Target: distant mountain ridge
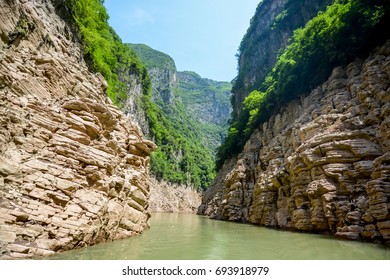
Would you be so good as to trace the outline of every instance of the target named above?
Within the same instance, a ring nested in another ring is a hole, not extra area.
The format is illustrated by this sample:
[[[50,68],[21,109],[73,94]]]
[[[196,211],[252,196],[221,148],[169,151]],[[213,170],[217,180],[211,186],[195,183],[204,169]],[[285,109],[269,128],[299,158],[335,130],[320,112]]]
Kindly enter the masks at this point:
[[[152,84],[151,99],[154,109],[146,112],[149,117],[150,132],[149,136],[155,141],[159,147],[158,151],[152,156],[151,167],[152,173],[160,179],[164,179],[171,182],[188,184],[203,188],[207,187],[214,175],[214,157],[216,149],[221,143],[226,135],[227,123],[231,113],[230,97],[231,93],[231,84],[227,82],[219,82],[200,77],[196,72],[184,71],[177,71],[174,60],[168,55],[143,44],[127,44],[145,64]],[[152,110],[157,112],[154,119]]]

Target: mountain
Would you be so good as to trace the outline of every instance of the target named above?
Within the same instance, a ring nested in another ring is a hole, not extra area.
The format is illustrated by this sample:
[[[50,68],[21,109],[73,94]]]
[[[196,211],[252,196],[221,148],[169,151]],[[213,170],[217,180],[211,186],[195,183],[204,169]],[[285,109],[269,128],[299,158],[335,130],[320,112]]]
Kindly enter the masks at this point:
[[[263,1],[258,5],[255,16],[251,19],[251,23],[239,47],[238,54],[238,65],[239,73],[234,82],[232,107],[233,105],[234,116],[238,117],[241,111],[243,102],[246,96],[253,90],[258,88],[268,73],[276,63],[278,55],[286,48],[293,33],[296,29],[301,27],[315,15],[318,11],[324,10],[333,0],[276,0],[274,1]]]
[[[231,113],[231,103],[230,105],[231,89],[232,85],[228,82],[220,82],[201,77],[196,73],[188,71],[177,72],[177,80],[176,95],[182,102],[188,114],[196,122],[197,130],[199,131],[200,139],[205,142],[206,147],[210,150],[210,153],[215,154],[217,147],[220,146],[227,133],[227,126]]]
[[[152,82],[152,101],[157,104],[161,107],[171,104],[173,102],[174,96],[173,88],[175,87],[176,81],[176,68],[174,60],[168,55],[162,52],[153,49],[146,45],[142,44],[125,44],[136,52],[138,56],[141,60],[147,67],[149,76]]]
[[[152,156],[151,165],[152,173],[159,179],[163,179],[170,182],[190,185],[205,189],[210,183],[213,178],[214,170],[214,156],[217,148],[221,143],[226,134],[227,123],[231,112],[230,106],[231,84],[227,82],[219,82],[203,78],[193,72],[177,72],[173,59],[166,54],[142,44],[126,44],[134,50],[147,67],[152,86],[150,108],[145,111],[149,117],[155,115],[156,117],[149,118],[150,124],[150,136],[157,144],[159,148]]]
[[[315,14],[300,28],[294,30],[289,38],[279,38],[276,42],[284,41],[289,43],[279,54],[272,66],[267,61],[263,66],[261,59],[256,63],[239,67],[249,67],[238,75],[250,79],[257,69],[270,69],[265,74],[245,91],[239,114],[233,121],[226,140],[219,150],[220,169],[210,188],[205,191],[198,212],[217,219],[243,222],[289,230],[327,233],[339,238],[379,242],[390,245],[390,205],[388,168],[390,161],[389,91],[390,81],[390,39],[385,27],[390,24],[390,6],[388,1],[373,2],[346,0],[333,2],[325,9]],[[258,26],[259,22],[274,22],[284,18],[300,17],[302,9],[286,9],[285,13],[272,12],[278,2],[265,0],[259,6],[241,45],[248,45],[252,38],[256,38],[246,56],[254,56],[269,39]],[[282,36],[284,32],[275,32]]]

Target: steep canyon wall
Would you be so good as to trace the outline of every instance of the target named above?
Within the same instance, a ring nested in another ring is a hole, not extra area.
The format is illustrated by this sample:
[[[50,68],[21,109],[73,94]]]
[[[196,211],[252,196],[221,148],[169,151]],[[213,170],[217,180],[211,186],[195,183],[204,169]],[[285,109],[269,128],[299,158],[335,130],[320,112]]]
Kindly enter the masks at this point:
[[[390,72],[390,41],[378,49],[364,61],[356,60],[345,68],[336,68],[327,82],[312,91],[309,95],[291,103],[256,130],[247,143],[242,153],[225,163],[210,189],[203,195],[203,201],[198,213],[225,220],[245,222],[284,229],[303,231],[325,232],[341,238],[356,240],[381,241],[390,246]]]
[[[123,238],[142,232],[148,225],[149,214],[147,210],[149,157],[150,152],[156,148],[155,144],[144,139],[139,127],[127,118],[109,101],[104,92],[107,85],[101,75],[91,73],[82,59],[81,47],[77,40],[77,34],[72,33],[72,26],[65,22],[57,14],[53,4],[65,11],[64,1],[22,0],[5,0],[0,7],[0,209],[0,259],[28,258],[38,256],[48,256],[56,252],[85,246],[108,240]]]
[[[268,73],[276,63],[278,54],[287,47],[294,30],[301,27],[319,11],[324,10],[327,5],[331,4],[332,0],[263,0],[258,6],[255,14],[239,48],[238,59],[238,65],[239,73],[237,77],[234,81],[233,92],[233,115],[236,117],[240,114],[245,97],[253,90],[258,88]]]

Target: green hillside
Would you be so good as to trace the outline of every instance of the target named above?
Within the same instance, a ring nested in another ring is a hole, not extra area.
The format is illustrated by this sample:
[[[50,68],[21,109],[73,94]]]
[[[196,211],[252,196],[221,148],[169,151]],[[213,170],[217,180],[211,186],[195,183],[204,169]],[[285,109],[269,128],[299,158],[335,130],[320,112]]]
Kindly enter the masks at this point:
[[[173,59],[166,54],[141,44],[128,44],[137,54],[145,64],[151,77],[152,87],[151,96],[146,103],[146,111],[149,121],[150,133],[149,137],[155,141],[159,148],[151,157],[151,172],[158,178],[172,182],[191,185],[204,189],[210,184],[215,174],[215,156],[216,150],[226,135],[227,123],[230,112],[230,103],[229,103],[231,84],[226,82],[218,82],[202,78],[194,72],[177,72]]]

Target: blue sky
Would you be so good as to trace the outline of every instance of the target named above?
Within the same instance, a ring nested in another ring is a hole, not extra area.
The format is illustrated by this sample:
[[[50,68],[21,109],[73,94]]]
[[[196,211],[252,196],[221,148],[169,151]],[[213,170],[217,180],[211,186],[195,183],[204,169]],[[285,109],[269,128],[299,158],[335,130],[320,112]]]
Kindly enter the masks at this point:
[[[194,71],[203,77],[221,81],[230,81],[237,76],[237,60],[235,56],[242,38],[249,26],[250,21],[260,0],[105,0],[105,6],[110,16],[109,22],[125,43],[141,43],[146,44],[155,49],[168,54],[175,60],[176,66],[179,71],[189,70]]]

